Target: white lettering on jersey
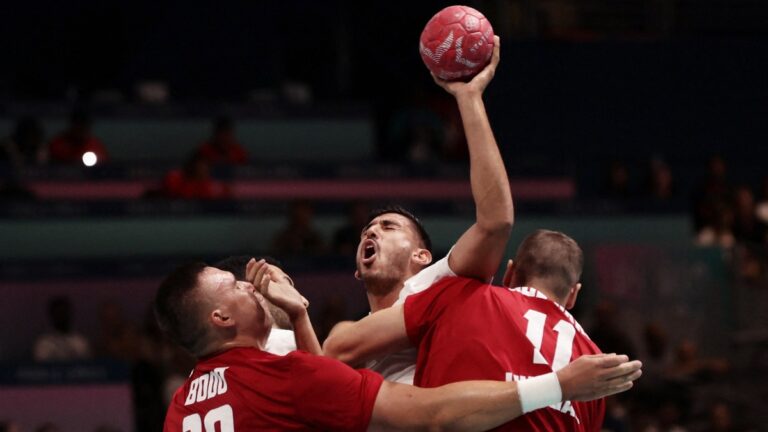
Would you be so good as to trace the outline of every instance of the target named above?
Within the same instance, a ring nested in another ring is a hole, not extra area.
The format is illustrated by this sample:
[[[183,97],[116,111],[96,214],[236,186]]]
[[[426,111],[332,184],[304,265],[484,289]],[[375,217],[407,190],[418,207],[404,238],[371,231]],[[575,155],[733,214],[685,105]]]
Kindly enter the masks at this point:
[[[228,367],[219,367],[206,374],[200,376],[191,382],[189,392],[185,402],[185,406],[204,401],[225,393],[228,389],[227,383],[225,379],[225,372]]]
[[[519,293],[526,296],[531,297],[542,299],[549,300],[544,294],[534,288],[528,287],[519,287],[517,288],[508,288],[510,291]],[[570,313],[561,305],[555,302],[550,300],[552,303],[560,309],[569,321],[576,329],[582,335],[591,340],[582,327]]]
[[[547,408],[556,410],[562,413],[568,414],[574,418],[576,422],[580,424],[580,421],[570,401],[565,401],[548,406]],[[517,375],[510,372],[505,372],[505,382],[516,382],[526,380],[532,377],[529,376]]]

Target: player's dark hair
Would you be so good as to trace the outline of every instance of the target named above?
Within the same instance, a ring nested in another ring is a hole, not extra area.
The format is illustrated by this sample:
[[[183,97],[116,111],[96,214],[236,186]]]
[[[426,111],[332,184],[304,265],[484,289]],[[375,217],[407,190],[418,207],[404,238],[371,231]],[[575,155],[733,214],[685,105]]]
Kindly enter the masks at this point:
[[[383,214],[392,213],[399,214],[409,219],[415,227],[421,239],[423,247],[431,252],[432,252],[432,244],[431,239],[421,222],[416,216],[401,206],[397,205],[390,205],[373,210],[370,213],[366,224],[370,223],[375,218]]]
[[[582,250],[572,238],[560,232],[545,230],[538,230],[523,240],[517,251],[515,259],[515,283],[525,283],[532,278],[541,278],[550,281],[549,287],[558,298],[562,300],[567,297],[570,289],[581,277],[584,259]]]
[[[208,264],[197,262],[180,266],[170,273],[162,282],[156,294],[154,305],[154,313],[160,328],[174,341],[193,354],[197,355],[205,342],[206,328],[201,316],[202,312],[201,300],[195,294],[198,284],[200,275]]]

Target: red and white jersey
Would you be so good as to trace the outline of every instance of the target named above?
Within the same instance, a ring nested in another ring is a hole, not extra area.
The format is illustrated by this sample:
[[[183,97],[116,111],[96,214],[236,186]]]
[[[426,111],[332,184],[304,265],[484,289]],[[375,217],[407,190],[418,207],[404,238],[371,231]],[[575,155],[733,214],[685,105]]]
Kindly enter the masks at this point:
[[[254,348],[241,347],[232,349],[200,360],[184,384],[174,395],[166,416],[163,432],[308,431],[323,430],[346,431],[366,431],[371,418],[375,400],[383,380],[380,375],[368,370],[355,370],[335,360],[298,351],[291,352],[285,356],[276,356]]]
[[[414,384],[423,387],[435,387],[453,382],[479,379],[517,381],[559,370],[573,360],[585,354],[601,353],[575,319],[564,308],[533,288],[509,288],[493,286],[471,279],[459,277],[449,277],[441,280],[425,291],[407,297],[404,308],[406,331],[413,344],[419,347]],[[597,431],[601,428],[605,411],[604,399],[588,402],[565,402],[529,413],[495,430],[552,431]]]

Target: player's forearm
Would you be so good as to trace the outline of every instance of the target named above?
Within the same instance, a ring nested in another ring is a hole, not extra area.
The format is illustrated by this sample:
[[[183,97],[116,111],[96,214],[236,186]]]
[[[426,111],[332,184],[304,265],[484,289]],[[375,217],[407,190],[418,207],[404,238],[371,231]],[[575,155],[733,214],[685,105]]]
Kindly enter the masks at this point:
[[[367,361],[408,348],[411,344],[406,332],[402,305],[397,305],[376,312],[354,323],[350,322],[341,324],[334,329],[324,343],[323,348],[325,355],[339,360],[352,366],[357,366]]]
[[[508,236],[514,220],[513,203],[509,182],[504,164],[490,125],[482,98],[482,94],[474,92],[466,92],[455,95],[461,115],[468,145],[470,160],[470,177],[472,192],[476,207],[476,215],[478,227],[489,232],[497,232],[504,236]]]
[[[465,382],[449,384],[434,390],[441,392],[434,400],[436,409],[434,413],[435,424],[440,430],[457,431],[474,431],[491,429],[515,418],[523,414],[516,383],[510,383],[485,381],[483,382]]]
[[[363,341],[363,334],[355,329],[358,323],[349,321],[338,323],[335,327],[334,327],[325,340],[322,347],[324,355],[336,359],[354,367],[360,364],[356,349]]]
[[[309,318],[309,313],[305,310],[302,314],[292,318],[292,322],[294,329],[294,333],[297,349],[318,355],[322,355],[322,350]]]
[[[390,399],[395,402],[387,406],[379,399],[374,411],[373,429],[378,430],[481,431],[493,428],[522,415],[522,409],[516,383],[485,381],[469,381],[449,384],[436,388],[428,389],[387,383]]]

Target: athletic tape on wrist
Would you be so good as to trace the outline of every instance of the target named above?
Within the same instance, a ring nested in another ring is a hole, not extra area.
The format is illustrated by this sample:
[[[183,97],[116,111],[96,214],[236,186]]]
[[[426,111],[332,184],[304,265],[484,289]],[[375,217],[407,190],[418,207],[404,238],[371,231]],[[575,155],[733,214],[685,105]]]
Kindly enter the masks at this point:
[[[559,403],[562,399],[562,391],[556,373],[552,372],[547,374],[520,381],[517,381],[518,392],[523,412],[526,413],[542,408]]]

